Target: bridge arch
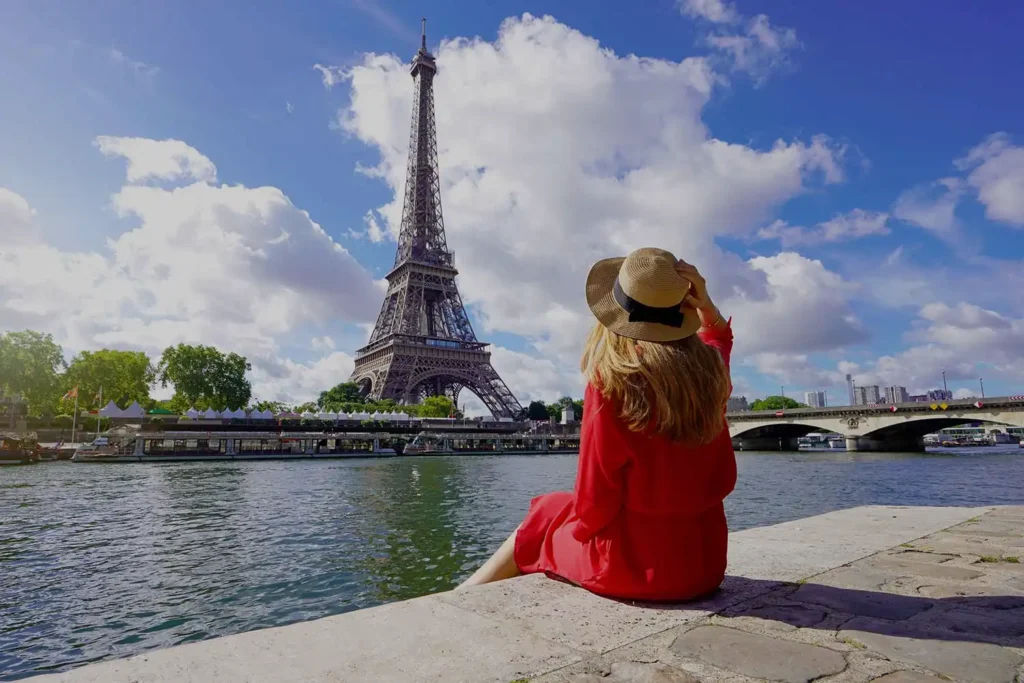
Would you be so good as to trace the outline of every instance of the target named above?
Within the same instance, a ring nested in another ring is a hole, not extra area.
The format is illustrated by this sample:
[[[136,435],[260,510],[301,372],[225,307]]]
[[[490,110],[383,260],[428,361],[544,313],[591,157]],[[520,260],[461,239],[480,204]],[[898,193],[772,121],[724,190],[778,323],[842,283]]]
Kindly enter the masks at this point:
[[[1010,427],[1024,426],[1024,424],[1016,424],[1024,421],[1004,414],[1000,419],[985,418],[969,415],[952,416],[948,415],[934,415],[936,416],[905,421],[878,427],[869,431],[862,432],[861,436],[884,441],[888,440],[917,439],[945,428],[949,428],[972,423],[982,423],[996,427]]]
[[[796,450],[798,446],[797,439],[812,432],[832,432],[836,429],[826,421],[821,422],[811,419],[803,420],[792,419],[784,421],[740,421],[730,424],[730,435],[736,448],[740,450]]]
[[[797,438],[813,432],[823,432],[830,433],[836,431],[835,425],[827,422],[818,422],[812,420],[793,421],[753,422],[745,422],[730,423],[730,437],[735,438]]]

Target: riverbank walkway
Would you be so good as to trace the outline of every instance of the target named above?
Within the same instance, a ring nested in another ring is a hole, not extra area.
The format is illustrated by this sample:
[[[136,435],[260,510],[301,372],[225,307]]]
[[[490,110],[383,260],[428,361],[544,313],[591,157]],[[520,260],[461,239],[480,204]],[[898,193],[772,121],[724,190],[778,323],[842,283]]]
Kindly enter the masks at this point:
[[[1013,683],[1024,682],[1024,507],[972,508],[861,507],[731,534],[729,575],[719,593],[709,599],[686,605],[643,605],[603,599],[542,576],[530,576],[468,590],[445,593],[294,625],[210,640],[31,679],[39,683],[268,683],[272,682],[339,683],[426,681],[442,683],[704,683],[770,681],[840,683],[937,683],[944,680]]]

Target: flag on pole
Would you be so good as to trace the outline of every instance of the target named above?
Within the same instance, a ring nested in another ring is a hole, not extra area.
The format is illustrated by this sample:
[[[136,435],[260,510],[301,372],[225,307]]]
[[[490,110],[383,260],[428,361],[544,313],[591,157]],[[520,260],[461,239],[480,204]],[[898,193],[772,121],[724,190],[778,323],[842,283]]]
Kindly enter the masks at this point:
[[[73,398],[77,399],[78,395],[78,386],[76,385],[73,389],[70,390],[63,396],[63,400],[67,400]]]

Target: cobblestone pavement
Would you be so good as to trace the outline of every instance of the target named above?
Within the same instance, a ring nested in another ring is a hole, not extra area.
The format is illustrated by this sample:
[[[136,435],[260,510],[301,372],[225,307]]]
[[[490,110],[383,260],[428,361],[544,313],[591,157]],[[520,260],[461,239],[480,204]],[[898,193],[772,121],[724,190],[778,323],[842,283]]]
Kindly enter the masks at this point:
[[[536,679],[530,683],[699,683],[772,681],[838,683],[933,683],[950,680],[989,683],[1024,683],[1024,507],[1000,508],[967,522],[795,583],[782,584],[701,620],[673,628]],[[730,577],[727,591],[758,580]]]

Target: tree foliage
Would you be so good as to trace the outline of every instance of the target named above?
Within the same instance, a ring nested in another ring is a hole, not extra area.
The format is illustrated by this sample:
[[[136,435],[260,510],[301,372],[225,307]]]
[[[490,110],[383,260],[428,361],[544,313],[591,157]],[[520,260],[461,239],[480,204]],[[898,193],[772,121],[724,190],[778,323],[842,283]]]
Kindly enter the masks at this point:
[[[87,405],[95,399],[101,386],[103,391],[101,402],[105,405],[110,399],[123,408],[136,401],[143,406],[150,406],[149,390],[156,377],[156,372],[148,356],[144,352],[102,349],[94,352],[84,351],[71,360],[61,384],[66,391],[78,385],[80,405]],[[96,408],[104,407],[95,403]]]
[[[563,410],[566,406],[571,405],[573,409],[573,416],[575,421],[581,421],[583,416],[584,404],[581,399],[574,399],[568,396],[562,396],[558,401],[547,406],[548,415],[557,421],[561,420]]]
[[[328,409],[329,406],[347,403],[363,403],[364,398],[358,384],[351,382],[344,382],[334,386],[331,389],[321,392],[317,401],[318,407],[322,409]]]
[[[268,410],[272,413],[277,414],[283,412],[293,412],[291,406],[285,403],[277,401],[272,401],[260,400],[250,404],[247,410],[256,410],[261,412]]]
[[[428,417],[445,418],[452,416],[455,411],[455,407],[452,401],[448,398],[444,396],[432,396],[424,399],[418,406],[418,413],[419,417],[430,418]]]
[[[545,420],[549,419],[549,416],[547,407],[543,401],[536,400],[530,403],[527,409],[527,417],[531,420]]]
[[[293,412],[301,414],[307,412],[316,414],[318,411],[318,404],[314,402],[310,401],[299,405],[293,408]]]
[[[764,410],[777,410],[801,408],[806,406],[789,397],[774,395],[765,398],[755,400],[751,405],[751,410],[755,411]]]
[[[252,366],[245,358],[233,352],[225,354],[211,346],[179,344],[164,350],[157,368],[157,378],[165,388],[169,382],[174,385],[175,393],[172,402],[179,411],[183,405],[220,410],[227,408],[236,409],[247,404],[251,396],[251,385],[245,374]]]
[[[52,335],[28,330],[11,332],[0,335],[0,387],[8,394],[19,394],[25,398],[32,413],[53,412],[60,397],[60,373],[65,366],[62,348],[53,341]]]

